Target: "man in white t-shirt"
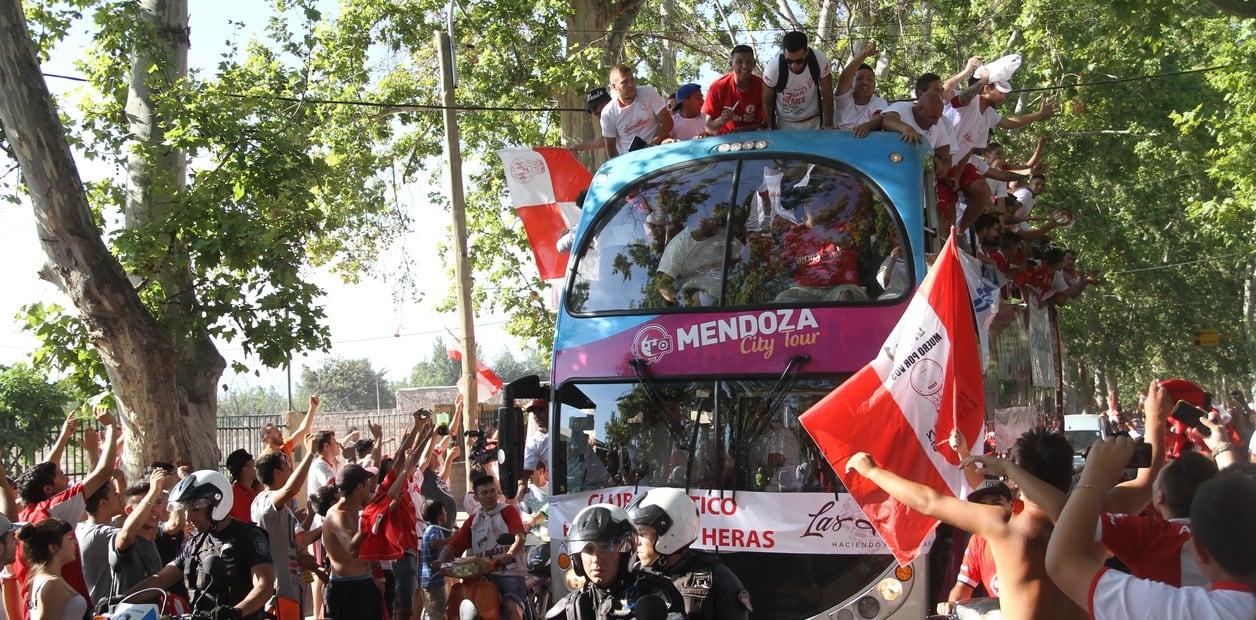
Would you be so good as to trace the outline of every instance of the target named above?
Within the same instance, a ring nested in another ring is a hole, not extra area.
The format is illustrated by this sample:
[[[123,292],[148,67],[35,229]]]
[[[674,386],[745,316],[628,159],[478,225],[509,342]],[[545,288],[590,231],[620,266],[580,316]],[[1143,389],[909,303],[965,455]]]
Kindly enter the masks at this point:
[[[612,68],[609,77],[609,85],[613,95],[612,101],[603,108],[600,118],[602,133],[606,141],[608,156],[612,158],[635,149],[660,144],[671,133],[673,122],[664,98],[651,86],[637,86],[632,67],[620,64]]]
[[[874,42],[851,59],[839,76],[836,91],[834,120],[836,128],[842,130],[853,130],[856,126],[868,122],[876,114],[888,107],[886,100],[876,95],[876,75],[874,69],[865,62],[877,54],[877,49]]]
[[[723,280],[723,269],[725,250],[726,229],[724,225],[726,213],[721,215],[718,210],[710,216],[702,218],[696,229],[683,232],[672,239],[665,248],[658,267],[658,288],[661,295],[668,303],[687,306],[710,305],[718,301]],[[734,240],[730,260],[739,257],[741,249],[738,241]]]
[[[1256,572],[1256,531],[1249,526],[1256,517],[1256,481],[1251,464],[1235,464],[1201,485],[1191,503],[1190,514],[1192,550],[1209,587],[1176,587],[1108,569],[1093,557],[1095,525],[1108,492],[1119,480],[1134,450],[1133,440],[1120,436],[1093,443],[1080,479],[1065,504],[1047,545],[1046,566],[1050,577],[1067,597],[1089,610],[1091,617],[1099,620],[1157,618],[1215,618],[1227,620],[1251,620],[1256,607],[1248,582]]]
[[[943,101],[941,96],[934,92],[925,92],[914,102],[903,101],[893,104],[867,122],[855,127],[852,131],[857,138],[866,137],[870,131],[884,130],[902,133],[901,141],[912,144],[924,142],[934,149],[946,146],[945,136],[937,127],[943,112]],[[949,163],[949,154],[945,154]]]
[[[782,37],[782,52],[774,62],[765,63],[763,75],[763,108],[774,129],[831,129],[833,125],[832,79],[829,61],[822,52],[809,47],[806,35],[798,31],[790,31]]]
[[[664,143],[694,139],[710,135],[706,126],[708,116],[702,113],[704,98],[700,86],[693,83],[688,83],[681,86],[675,95],[676,101],[672,108],[671,116],[673,123],[673,128]]]

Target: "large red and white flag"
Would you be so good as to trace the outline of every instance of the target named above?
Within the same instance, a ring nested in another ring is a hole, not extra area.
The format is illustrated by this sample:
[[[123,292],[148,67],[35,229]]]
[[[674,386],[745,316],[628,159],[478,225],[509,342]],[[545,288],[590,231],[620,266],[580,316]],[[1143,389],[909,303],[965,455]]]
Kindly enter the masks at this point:
[[[947,445],[952,429],[958,427],[969,442],[981,442],[984,417],[984,394],[972,303],[953,234],[876,358],[799,417],[801,422],[900,563],[907,564],[913,560],[938,521],[907,508],[862,476],[844,471],[848,459],[857,452],[868,452],[882,468],[951,496],[961,495],[963,479],[957,454]]]
[[[580,210],[575,203],[578,193],[588,188],[593,176],[566,148],[538,147],[529,149],[505,149],[497,151],[504,164],[506,180],[512,203],[522,221],[542,279],[562,278],[565,274],[569,253],[557,251],[555,245],[564,232],[578,224]]]
[[[476,362],[477,371],[476,376],[477,384],[483,389],[479,392],[481,401],[493,396],[503,387],[503,380],[500,378],[477,357]],[[456,361],[461,361],[463,356],[461,350],[454,345],[446,345],[448,357]]]

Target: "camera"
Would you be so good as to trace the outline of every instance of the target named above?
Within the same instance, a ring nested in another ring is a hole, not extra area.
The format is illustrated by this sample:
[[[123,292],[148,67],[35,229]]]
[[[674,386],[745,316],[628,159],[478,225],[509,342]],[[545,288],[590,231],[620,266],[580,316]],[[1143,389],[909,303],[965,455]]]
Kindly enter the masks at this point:
[[[448,436],[450,433],[449,425],[445,424],[441,424],[436,427],[435,431],[438,436]]]
[[[488,435],[481,424],[476,430],[468,430],[464,431],[464,438],[475,440],[468,450],[468,459],[475,463],[486,464],[497,460],[497,454],[495,442],[491,446],[488,440]]]

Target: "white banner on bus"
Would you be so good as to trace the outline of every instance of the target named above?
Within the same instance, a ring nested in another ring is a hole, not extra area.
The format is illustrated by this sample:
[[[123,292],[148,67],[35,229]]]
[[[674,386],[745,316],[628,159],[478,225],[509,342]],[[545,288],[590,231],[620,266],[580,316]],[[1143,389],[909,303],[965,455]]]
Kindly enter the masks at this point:
[[[738,551],[784,553],[857,555],[887,554],[888,550],[850,494],[801,493],[725,492],[722,497],[719,491],[695,491],[690,493],[698,507],[702,522],[702,533],[693,547],[728,552]],[[564,539],[570,523],[579,510],[591,504],[610,503],[625,508],[635,495],[633,487],[615,487],[565,496],[550,504],[550,536]],[[636,492],[644,492],[648,487],[638,487]]]

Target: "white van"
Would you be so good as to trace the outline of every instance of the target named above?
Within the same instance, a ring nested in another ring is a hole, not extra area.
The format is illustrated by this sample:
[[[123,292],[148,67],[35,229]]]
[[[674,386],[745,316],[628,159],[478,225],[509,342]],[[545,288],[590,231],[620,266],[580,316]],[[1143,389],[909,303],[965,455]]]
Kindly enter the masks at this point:
[[[1074,464],[1075,470],[1080,468],[1084,463],[1083,455],[1093,443],[1107,436],[1107,427],[1103,416],[1096,414],[1063,415],[1065,434],[1074,451]]]

